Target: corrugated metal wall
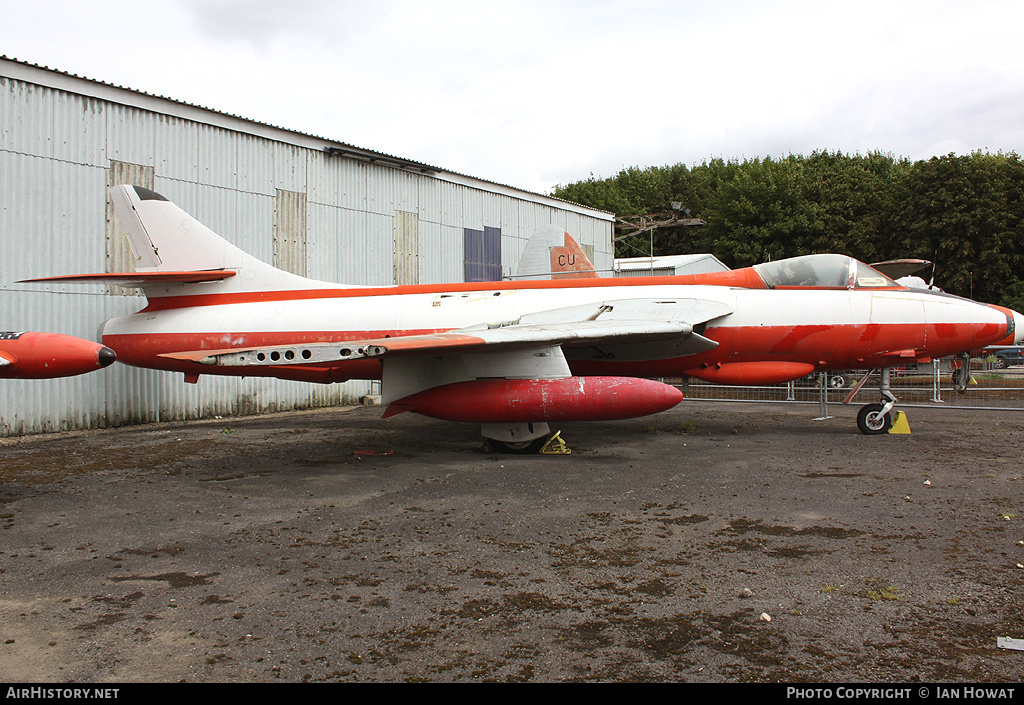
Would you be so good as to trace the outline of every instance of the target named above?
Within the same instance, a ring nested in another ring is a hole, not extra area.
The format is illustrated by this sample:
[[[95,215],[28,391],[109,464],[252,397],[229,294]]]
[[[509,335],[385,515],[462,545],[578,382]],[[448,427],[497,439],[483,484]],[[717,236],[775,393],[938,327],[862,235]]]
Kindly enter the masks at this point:
[[[166,100],[169,114],[162,114],[148,95],[145,107],[85,95],[93,82],[60,76],[72,89],[36,84],[26,72],[48,78],[48,70],[0,61],[0,330],[42,330],[97,340],[97,329],[105,319],[139,310],[146,302],[138,294],[101,285],[16,284],[19,279],[52,275],[131,269],[131,254],[107,204],[107,185],[132,180],[162,193],[223,237],[259,258],[313,278],[354,284],[385,285],[400,279],[431,283],[462,280],[463,228],[500,228],[504,275],[513,274],[529,235],[541,225],[558,224],[594,250],[598,269],[612,267],[611,221],[551,205],[551,199],[511,196],[485,182],[418,173],[334,155],[289,141],[285,130],[279,140],[203,122],[212,112]],[[146,422],[221,416],[350,403],[371,390],[366,381],[324,386],[268,379],[201,377],[198,384],[184,384],[181,375],[115,365],[95,373],[59,380],[0,380],[0,436]],[[396,245],[412,258],[395,262]],[[5,74],[5,66],[17,68],[16,77]]]

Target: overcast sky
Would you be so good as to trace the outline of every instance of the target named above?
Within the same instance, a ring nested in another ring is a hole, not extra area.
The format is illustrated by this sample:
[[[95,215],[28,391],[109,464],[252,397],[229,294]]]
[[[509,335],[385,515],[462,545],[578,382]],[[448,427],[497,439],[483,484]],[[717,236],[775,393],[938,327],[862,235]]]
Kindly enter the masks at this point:
[[[1024,153],[1024,51],[1020,47],[1024,3],[1019,0],[929,1],[677,0],[518,0],[507,2],[444,0],[168,0],[158,3],[120,1],[0,0],[1,55],[543,193],[560,183],[614,175],[622,168],[808,153],[819,148],[857,154],[877,150],[912,159],[982,150]]]

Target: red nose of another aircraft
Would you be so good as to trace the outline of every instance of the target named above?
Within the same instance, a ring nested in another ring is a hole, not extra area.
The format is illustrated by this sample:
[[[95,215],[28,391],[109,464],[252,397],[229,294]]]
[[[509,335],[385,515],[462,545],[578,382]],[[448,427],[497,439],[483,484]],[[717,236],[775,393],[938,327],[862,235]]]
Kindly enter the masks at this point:
[[[43,379],[73,376],[93,371],[111,365],[117,358],[116,353],[110,348],[88,340],[62,334],[39,332],[0,332],[0,378]]]

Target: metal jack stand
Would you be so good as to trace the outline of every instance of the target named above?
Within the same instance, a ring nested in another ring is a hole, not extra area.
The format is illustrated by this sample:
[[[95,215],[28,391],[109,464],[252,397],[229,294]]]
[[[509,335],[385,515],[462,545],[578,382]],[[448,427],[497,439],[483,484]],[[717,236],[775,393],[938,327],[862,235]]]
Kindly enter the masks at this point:
[[[940,361],[936,359],[932,361],[932,369],[933,377],[932,381],[933,389],[933,395],[931,401],[935,403],[943,403],[941,396],[941,369]]]
[[[819,416],[812,420],[825,420],[831,418],[827,412],[828,373],[826,372],[820,374],[818,379],[819,387]]]

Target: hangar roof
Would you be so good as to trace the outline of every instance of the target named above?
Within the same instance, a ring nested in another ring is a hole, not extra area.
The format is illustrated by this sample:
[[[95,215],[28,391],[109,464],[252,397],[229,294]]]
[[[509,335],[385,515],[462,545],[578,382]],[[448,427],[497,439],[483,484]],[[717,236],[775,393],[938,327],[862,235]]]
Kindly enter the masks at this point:
[[[332,155],[374,163],[418,173],[491,192],[549,205],[603,220],[614,221],[614,214],[549,196],[447,170],[439,167],[359,147],[342,142],[268,124],[175,99],[151,94],[0,55],[0,75],[31,83],[132,107],[190,120],[314,150],[320,150]]]

